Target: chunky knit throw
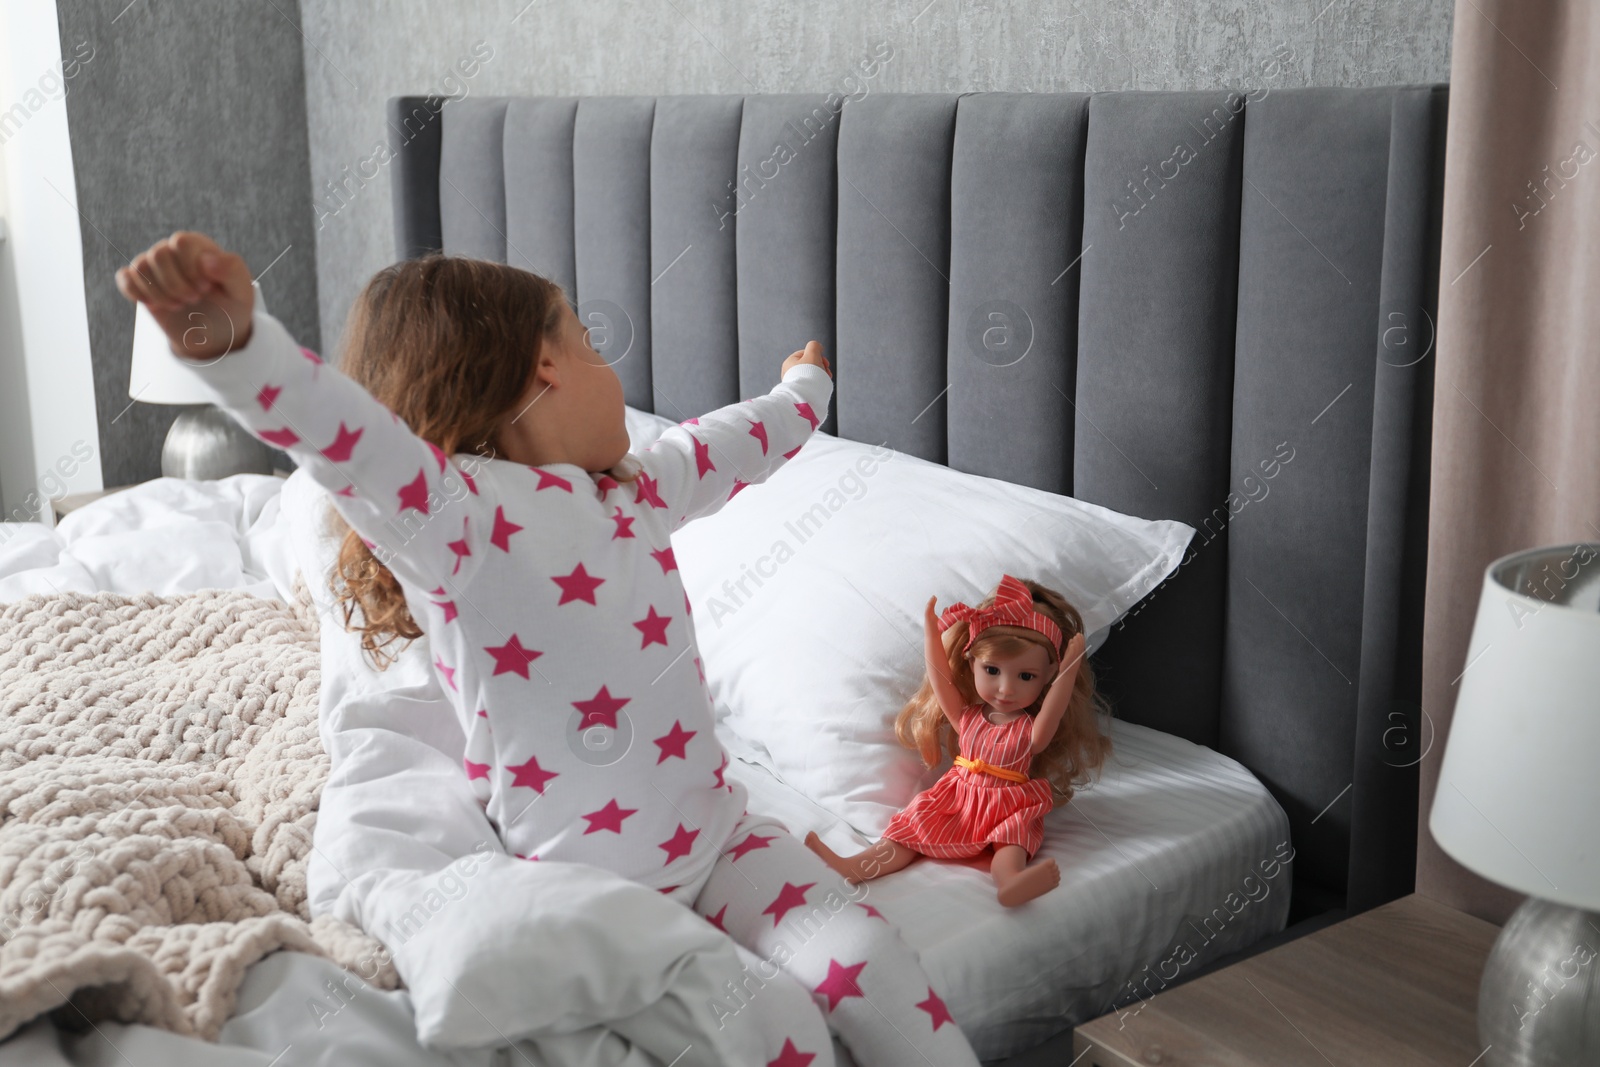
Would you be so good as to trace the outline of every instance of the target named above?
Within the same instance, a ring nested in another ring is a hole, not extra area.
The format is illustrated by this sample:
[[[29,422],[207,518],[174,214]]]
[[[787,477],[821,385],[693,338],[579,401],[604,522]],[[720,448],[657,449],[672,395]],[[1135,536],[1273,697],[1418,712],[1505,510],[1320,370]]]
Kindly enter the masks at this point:
[[[101,1019],[140,1022],[213,1041],[234,1008],[237,989],[247,966],[278,948],[328,956],[380,988],[396,988],[398,977],[380,942],[332,918],[309,919],[305,873],[320,794],[330,766],[318,736],[319,643],[315,613],[303,594],[293,606],[235,591],[207,591],[185,596],[34,595],[0,608],[0,1039],[46,1010],[68,1027]]]

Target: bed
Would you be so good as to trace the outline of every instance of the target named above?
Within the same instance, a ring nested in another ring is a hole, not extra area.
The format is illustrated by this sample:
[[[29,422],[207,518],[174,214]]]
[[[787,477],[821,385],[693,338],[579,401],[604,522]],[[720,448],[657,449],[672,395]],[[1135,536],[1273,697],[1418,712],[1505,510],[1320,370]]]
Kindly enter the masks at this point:
[[[1117,709],[1116,758],[1099,781],[1049,818],[1046,849],[1073,875],[1030,925],[1008,924],[990,902],[981,868],[920,864],[874,888],[874,901],[919,951],[982,1058],[1001,1061],[1327,908],[1363,909],[1410,889],[1417,761],[1426,741],[1416,704],[1444,91],[1423,88],[1255,93],[880,94],[849,101],[820,96],[391,100],[397,254],[439,249],[540,269],[568,288],[588,325],[603,326],[638,426],[648,411],[675,421],[768,388],[775,369],[764,356],[816,336],[833,356],[838,386],[823,430],[969,472],[1075,497],[1129,514],[1175,518],[1199,531],[1184,566],[1114,629],[1094,660]],[[273,479],[188,496],[196,536],[235,538],[233,570],[141,568],[136,545],[102,544],[99,570],[37,530],[0,592],[38,592],[36,571],[106,589],[140,585],[172,592],[224,584],[287,597],[292,579],[274,533]],[[373,989],[349,1002],[336,1035],[307,1025],[306,996],[335,964],[283,951],[251,967],[221,1042],[250,1064],[339,1039],[386,1047],[381,1062],[491,1062],[487,1050],[445,1057],[406,1045],[407,994]],[[732,772],[796,833],[814,829],[839,849],[865,840],[835,815],[753,762]],[[94,1062],[95,1046],[149,1041],[176,1065],[197,1048],[148,1027],[107,1025],[75,1044],[71,1062]],[[0,1050],[40,1058],[52,1024],[41,1019]],[[1297,459],[1268,484],[1258,463],[1288,441]],[[141,550],[176,551],[170,529]],[[97,506],[138,508],[133,492]],[[996,322],[1008,330],[998,348],[985,338]],[[232,524],[199,528],[233,506]],[[772,170],[778,142],[794,149]]]

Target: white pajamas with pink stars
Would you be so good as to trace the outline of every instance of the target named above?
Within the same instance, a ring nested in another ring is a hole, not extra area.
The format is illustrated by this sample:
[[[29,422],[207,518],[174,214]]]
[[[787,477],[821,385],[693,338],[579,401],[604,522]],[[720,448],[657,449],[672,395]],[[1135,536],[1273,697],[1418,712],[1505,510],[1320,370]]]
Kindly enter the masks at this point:
[[[276,319],[257,309],[248,345],[195,371],[223,406],[258,437],[289,452],[330,492],[340,512],[400,582],[412,614],[431,641],[436,670],[468,736],[463,769],[510,853],[530,859],[589,863],[659,889],[695,909],[803,986],[865,1067],[895,1063],[976,1064],[969,1047],[899,936],[809,850],[778,826],[745,814],[745,790],[723,776],[729,759],[714,733],[712,707],[669,537],[681,523],[713,511],[746,486],[763,480],[799,450],[825,412],[833,383],[818,366],[795,366],[772,392],[674,427],[640,455],[638,479],[625,484],[566,463],[535,467],[465,454],[452,458],[418,437],[363,389],[299,348]],[[821,1019],[787,979],[776,979],[750,995],[748,1012],[729,994],[730,1025],[761,1025],[774,1063],[825,1067],[833,1058]],[[793,921],[807,916],[814,933],[801,939]]]

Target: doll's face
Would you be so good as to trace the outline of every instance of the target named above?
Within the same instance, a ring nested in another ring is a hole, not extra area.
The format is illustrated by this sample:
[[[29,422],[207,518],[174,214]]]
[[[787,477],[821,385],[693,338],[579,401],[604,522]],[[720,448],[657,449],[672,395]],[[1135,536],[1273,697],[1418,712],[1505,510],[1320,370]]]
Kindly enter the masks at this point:
[[[991,649],[978,649],[969,656],[972,665],[974,686],[980,700],[998,712],[1011,713],[1022,711],[1034,703],[1055,673],[1049,654],[1043,646],[1030,642],[1024,652],[1004,657]]]

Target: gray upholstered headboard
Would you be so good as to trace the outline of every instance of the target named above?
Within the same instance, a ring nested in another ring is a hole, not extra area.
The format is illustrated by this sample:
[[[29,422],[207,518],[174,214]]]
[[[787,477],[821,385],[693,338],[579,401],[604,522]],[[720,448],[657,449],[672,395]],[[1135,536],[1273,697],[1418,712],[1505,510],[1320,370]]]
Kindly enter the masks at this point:
[[[1249,766],[1289,812],[1296,855],[1294,919],[1326,906],[1367,907],[1411,890],[1416,822],[1416,762],[1431,739],[1417,718],[1445,90],[1440,87],[1179,93],[873,95],[849,102],[819,95],[471,99],[397,98],[389,103],[398,255],[437,249],[533,268],[563,284],[622,375],[629,403],[682,419],[771,387],[782,355],[815,337],[826,345],[838,379],[829,431],[1146,517],[1176,517],[1200,530],[1186,564],[1131,615],[1094,661],[1120,716],[1209,745]]]

